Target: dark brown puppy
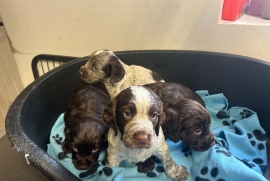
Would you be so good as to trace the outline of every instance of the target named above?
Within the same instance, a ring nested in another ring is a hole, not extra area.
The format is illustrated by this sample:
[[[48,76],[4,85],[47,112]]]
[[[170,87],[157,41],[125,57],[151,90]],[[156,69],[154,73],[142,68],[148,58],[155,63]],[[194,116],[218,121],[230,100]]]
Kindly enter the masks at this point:
[[[181,140],[188,146],[192,149],[198,151],[205,151],[215,144],[214,136],[210,130],[210,125],[211,121],[210,116],[206,109],[205,110],[205,105],[201,97],[189,88],[183,85],[177,83],[161,82],[149,84],[143,85],[154,91],[160,98],[163,103],[164,111],[166,115],[166,120],[162,127],[165,137],[171,140],[176,143]]]
[[[143,85],[148,88],[149,88],[157,94],[161,100],[163,104],[164,111],[166,115],[166,119],[162,126],[162,128],[165,137],[171,140],[176,143],[181,140],[188,146],[193,149],[199,151],[205,151],[215,144],[214,136],[210,130],[210,124],[211,120],[209,114],[205,108],[205,104],[201,97],[189,88],[183,85],[177,83],[163,82],[154,83]],[[152,170],[154,166],[155,162],[155,158],[152,156],[143,162],[137,163],[139,172],[143,172],[145,173]]]
[[[72,153],[72,160],[75,167],[80,170],[85,169],[89,169],[93,167],[96,163],[101,149],[106,147],[105,135],[107,134],[109,127],[106,123],[102,121],[102,117],[103,111],[110,99],[108,92],[103,84],[90,84],[82,83],[73,93],[71,97],[68,105],[64,115],[65,127],[64,131],[65,135],[65,139],[62,146],[64,153]]]

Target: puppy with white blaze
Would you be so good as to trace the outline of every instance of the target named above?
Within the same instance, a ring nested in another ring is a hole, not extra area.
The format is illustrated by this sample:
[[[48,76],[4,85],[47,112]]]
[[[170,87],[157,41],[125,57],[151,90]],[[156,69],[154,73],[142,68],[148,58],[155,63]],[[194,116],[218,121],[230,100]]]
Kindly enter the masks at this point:
[[[135,65],[127,65],[120,60],[112,51],[106,50],[99,50],[94,52],[90,55],[88,60],[85,65],[80,68],[79,72],[81,79],[87,83],[93,83],[100,82],[104,84],[109,93],[111,98],[112,98],[116,95],[122,90],[131,86],[136,85],[141,85],[149,83],[160,82],[164,82],[160,75],[153,71],[144,67]]]
[[[165,114],[163,110],[163,105],[159,97],[151,90],[142,86],[132,86],[122,91],[116,96],[110,100],[103,113],[103,120],[109,124],[110,128],[108,134],[108,146],[106,160],[106,166],[119,166],[120,162],[123,160],[130,162],[140,163],[145,161],[153,156],[157,156],[161,161],[168,177],[174,180],[180,181],[188,179],[189,174],[185,166],[178,165],[173,161],[162,131],[161,126],[166,118]],[[154,168],[149,168],[149,171]]]

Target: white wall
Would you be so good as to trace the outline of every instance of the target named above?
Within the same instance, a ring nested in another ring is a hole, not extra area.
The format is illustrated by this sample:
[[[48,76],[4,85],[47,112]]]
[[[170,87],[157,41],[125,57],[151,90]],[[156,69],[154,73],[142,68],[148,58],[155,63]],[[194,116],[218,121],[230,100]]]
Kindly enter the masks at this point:
[[[30,62],[35,55],[43,53],[76,56],[84,56],[89,54],[95,50],[103,48],[114,50],[167,49],[179,49],[209,51],[230,53],[248,56],[268,61],[270,61],[270,27],[261,26],[225,25],[218,24],[219,13],[221,0],[139,0],[133,1],[115,0],[111,1],[105,0],[81,0],[77,1],[69,0],[25,0],[21,1],[17,0],[0,0],[0,12],[4,21],[5,26],[14,48],[14,55],[25,87],[33,80]]]

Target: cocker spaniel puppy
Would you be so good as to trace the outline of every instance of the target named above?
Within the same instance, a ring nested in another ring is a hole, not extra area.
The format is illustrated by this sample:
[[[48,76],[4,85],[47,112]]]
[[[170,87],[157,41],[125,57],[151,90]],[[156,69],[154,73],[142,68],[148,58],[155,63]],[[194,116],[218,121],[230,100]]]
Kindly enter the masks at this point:
[[[75,90],[72,95],[64,115],[65,127],[64,131],[65,135],[65,139],[62,144],[62,146],[64,153],[72,153],[72,160],[75,167],[80,170],[85,169],[89,169],[93,167],[97,162],[98,157],[101,149],[107,147],[107,142],[105,137],[108,131],[109,126],[106,122],[102,121],[102,117],[103,111],[110,99],[108,92],[103,84],[88,84],[84,83]]]
[[[177,164],[173,161],[162,131],[160,126],[165,121],[166,117],[164,112],[162,103],[157,95],[149,89],[142,86],[132,86],[122,91],[108,103],[103,114],[103,120],[107,122],[110,126],[108,134],[108,146],[106,160],[106,166],[119,166],[119,163],[123,160],[130,162],[143,162],[153,155],[159,157],[164,167],[167,176],[174,180],[180,181],[187,179],[189,175],[185,167]]]
[[[166,115],[166,120],[162,126],[165,137],[171,140],[176,143],[181,140],[189,147],[194,150],[199,151],[206,151],[215,144],[214,134],[210,131],[210,127],[211,119],[209,114],[205,108],[205,104],[201,97],[189,88],[183,85],[176,83],[162,82],[164,83],[159,82],[159,83],[146,84],[145,87],[149,88],[153,91],[158,95],[162,102],[164,107],[164,111]]]
[[[141,66],[131,65],[129,66],[122,62],[112,51],[106,50],[99,50],[94,52],[90,55],[88,60],[85,65],[80,68],[79,72],[82,80],[88,83],[100,82],[104,83],[111,97],[112,98],[120,92],[120,91],[133,85],[141,85],[149,83],[158,82],[163,82],[162,78],[155,72],[145,68]]]

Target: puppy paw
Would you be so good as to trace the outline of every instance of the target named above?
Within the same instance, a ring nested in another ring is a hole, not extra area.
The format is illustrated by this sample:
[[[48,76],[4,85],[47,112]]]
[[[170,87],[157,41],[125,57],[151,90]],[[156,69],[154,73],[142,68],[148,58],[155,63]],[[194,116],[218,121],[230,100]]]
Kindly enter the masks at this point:
[[[137,171],[141,173],[146,173],[153,170],[155,166],[155,156],[151,156],[151,157],[144,161],[145,162],[139,162],[135,164],[138,166],[137,168]]]
[[[172,169],[169,169],[167,173],[168,176],[175,181],[180,181],[187,180],[189,176],[189,174],[185,166],[178,165],[174,165],[173,167],[172,165]]]

